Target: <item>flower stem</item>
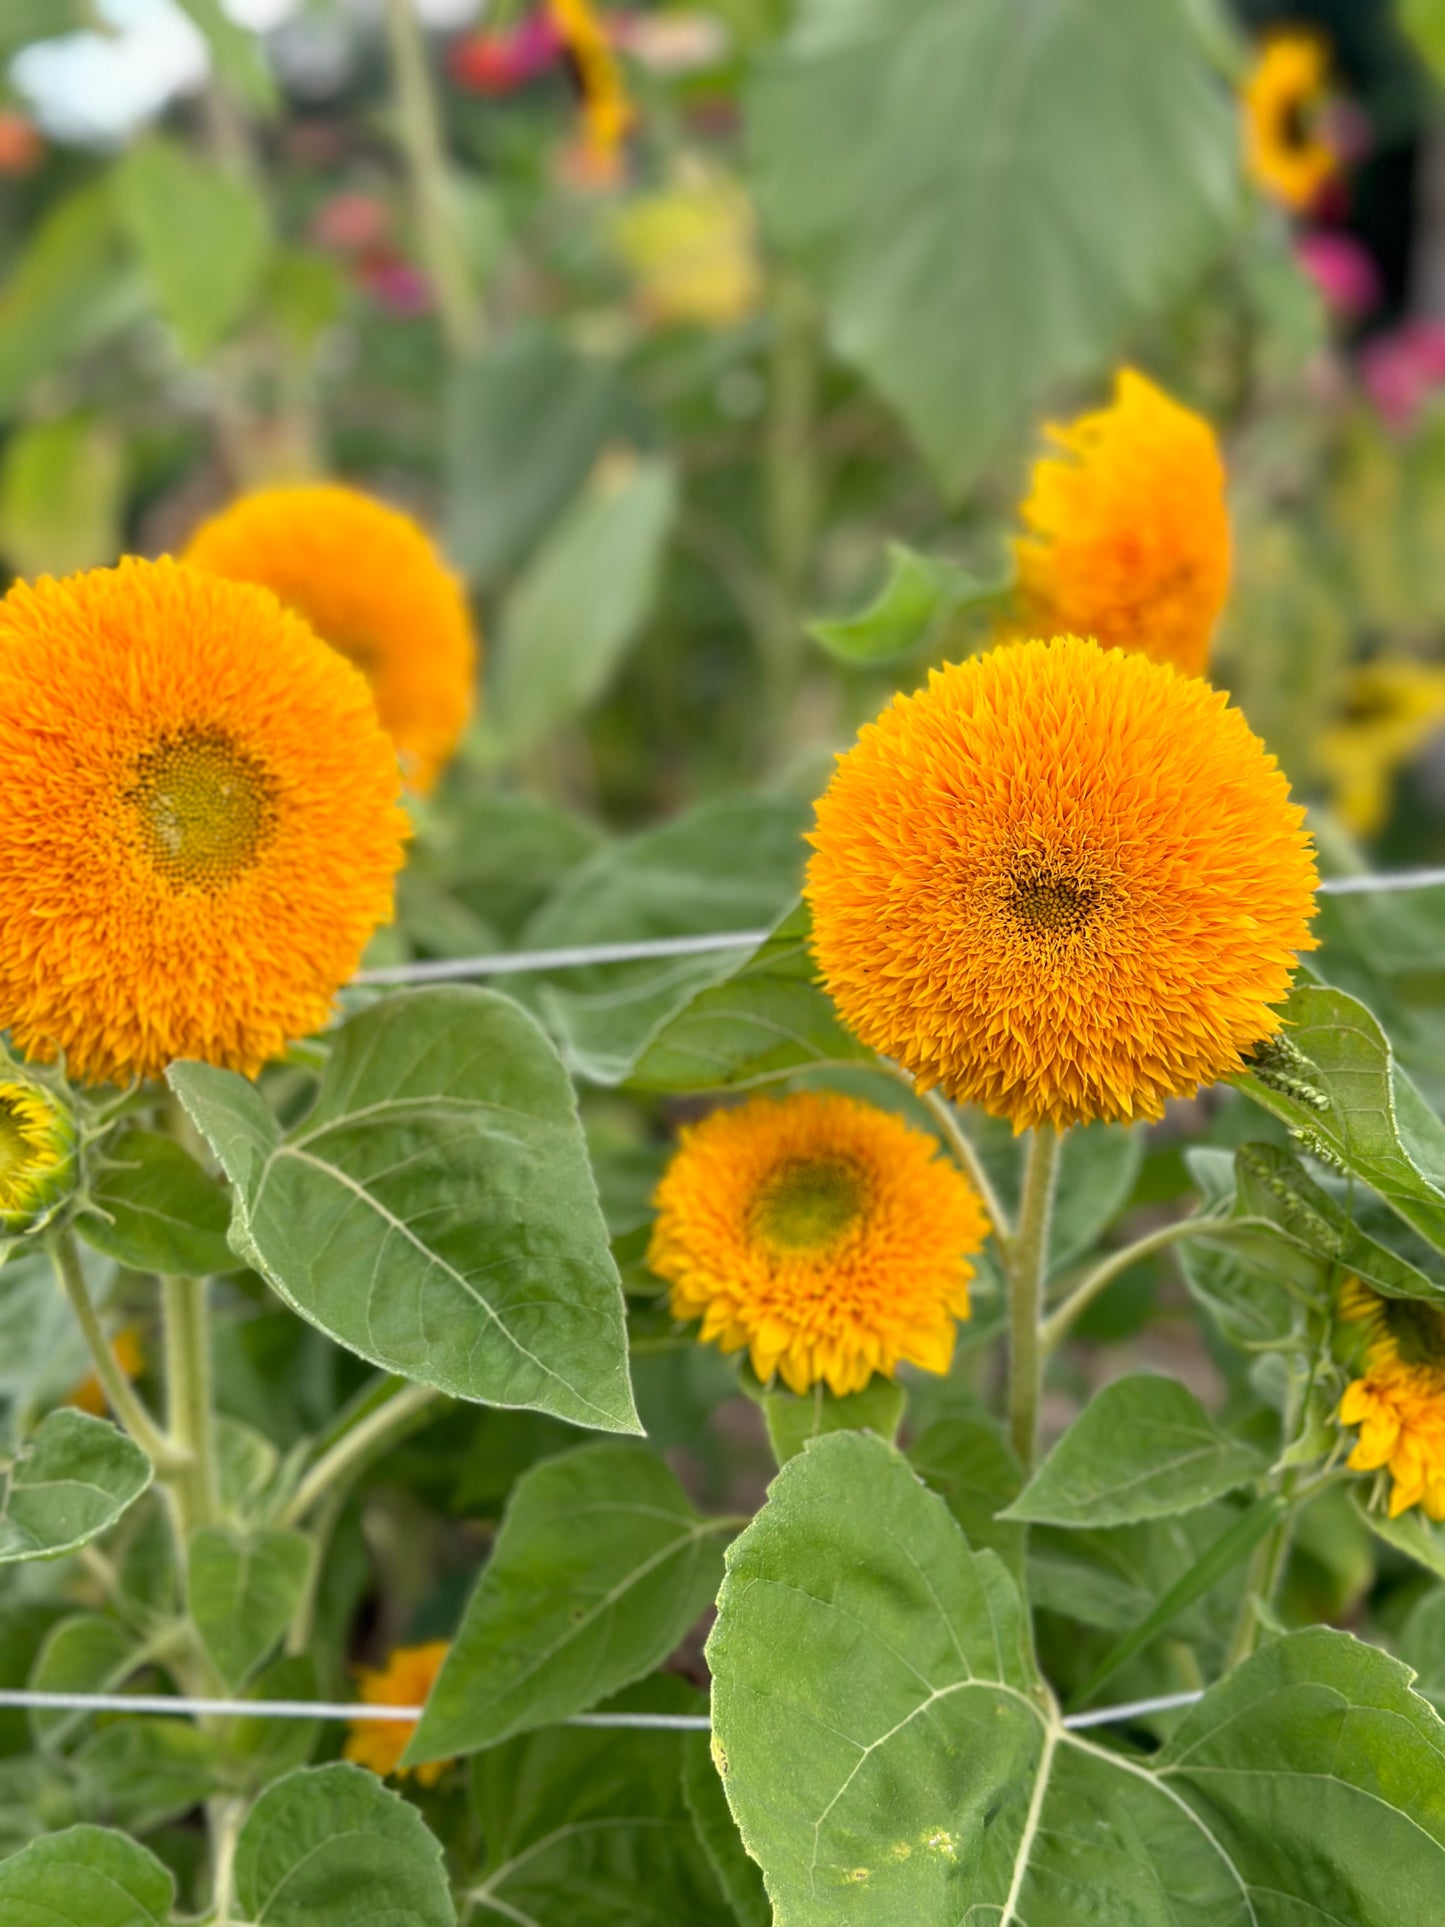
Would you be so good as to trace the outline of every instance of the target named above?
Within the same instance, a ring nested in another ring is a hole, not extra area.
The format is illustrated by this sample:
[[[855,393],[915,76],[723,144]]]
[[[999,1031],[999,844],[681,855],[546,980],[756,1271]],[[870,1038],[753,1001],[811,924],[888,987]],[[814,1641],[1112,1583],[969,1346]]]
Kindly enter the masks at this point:
[[[453,358],[463,360],[476,352],[482,341],[482,313],[457,231],[438,111],[426,51],[413,0],[386,0],[386,18],[395,82],[400,141],[409,169],[423,259],[434,289],[442,330]]]
[[[1011,1440],[1026,1473],[1033,1467],[1043,1363],[1040,1322],[1050,1222],[1061,1135],[1049,1124],[1040,1124],[1031,1132],[1025,1162],[1018,1223],[1009,1254],[1010,1303],[1009,1412]]]
[[[110,1408],[121,1425],[162,1474],[178,1470],[181,1460],[116,1361],[89,1293],[73,1232],[61,1230],[46,1241],[53,1268],[73,1308],[99,1382]]]
[[[419,1413],[441,1395],[429,1385],[405,1384],[382,1404],[367,1412],[324,1453],[300,1482],[279,1520],[283,1527],[296,1526],[322,1497],[341,1481],[359,1470],[366,1459],[408,1430]]]
[[[213,1417],[211,1403],[210,1332],[206,1282],[203,1278],[165,1276],[162,1281],[169,1430],[172,1446],[184,1460],[170,1483],[178,1539],[184,1547],[194,1529],[213,1520],[216,1509]]]
[[[1111,1282],[1135,1263],[1157,1251],[1217,1228],[1196,1218],[1187,1218],[1167,1225],[1127,1246],[1108,1254],[1086,1275],[1075,1289],[1044,1320],[1041,1331],[1042,1344],[1046,1355],[1059,1344],[1077,1320]]]
[[[817,312],[807,287],[791,270],[780,270],[774,286],[769,412],[766,433],[766,473],[770,556],[776,589],[767,630],[767,670],[772,727],[781,749],[792,751],[792,712],[805,664],[804,610],[819,513],[819,481],[812,440],[816,414],[819,371]]]
[[[975,1147],[962,1128],[950,1103],[935,1090],[923,1095],[923,1101],[933,1114],[956,1160],[965,1171],[982,1199],[1000,1256],[1007,1262],[1014,1234],[1006,1211]]]

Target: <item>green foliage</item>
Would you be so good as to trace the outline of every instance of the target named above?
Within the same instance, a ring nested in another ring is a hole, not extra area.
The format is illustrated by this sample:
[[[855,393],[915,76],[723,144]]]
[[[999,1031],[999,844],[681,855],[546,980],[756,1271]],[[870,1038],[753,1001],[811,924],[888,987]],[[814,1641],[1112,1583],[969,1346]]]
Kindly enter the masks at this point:
[[[597,1443],[546,1461],[518,1480],[492,1553],[407,1753],[408,1761],[424,1761],[476,1750],[583,1710],[645,1674],[667,1657],[715,1595],[721,1572],[720,1522],[699,1516],[667,1467],[642,1448]]]
[[[895,1439],[905,1411],[906,1393],[896,1379],[878,1373],[857,1393],[837,1397],[821,1382],[800,1396],[775,1383],[759,1393],[772,1450],[780,1466],[803,1450],[810,1440],[841,1430],[866,1430],[890,1443]]]
[[[313,1555],[311,1541],[298,1531],[269,1531],[246,1534],[218,1527],[205,1527],[194,1533],[189,1546],[187,1592],[190,1614],[208,1656],[227,1688],[240,1686],[279,1644],[301,1601],[309,1576]]]
[[[232,1210],[225,1190],[171,1137],[131,1127],[112,1140],[87,1190],[87,1208],[78,1213],[75,1226],[92,1246],[121,1263],[140,1269],[191,1276],[233,1270],[237,1263],[226,1239]]]
[[[49,1414],[6,1466],[0,1502],[0,1564],[24,1560],[53,1558],[87,1543],[108,1529],[149,1486],[153,1470],[144,1453],[114,1425],[74,1410],[60,1409]]]
[[[1003,585],[983,583],[962,567],[894,543],[888,547],[888,575],[874,601],[850,618],[813,621],[809,631],[828,653],[846,665],[863,667],[887,664],[934,643],[950,620],[960,609],[997,595]]]
[[[33,386],[96,346],[134,320],[145,304],[139,280],[127,265],[108,190],[101,184],[84,187],[52,206],[0,287],[0,415],[12,415]]]
[[[29,425],[17,431],[7,444],[0,474],[0,550],[18,575],[31,576],[46,574],[62,575],[113,561],[118,553],[125,477],[123,448],[114,426],[91,415],[75,414]]]
[[[567,1081],[536,1025],[509,999],[481,990],[452,989],[395,995],[337,1032],[315,1105],[285,1137],[255,1088],[234,1074],[195,1064],[172,1070],[172,1086],[213,1146],[235,1188],[233,1242],[291,1306],[344,1345],[388,1370],[465,1398],[542,1410],[605,1430],[636,1430],[623,1351],[621,1297]]]
[[[37,1841],[0,1864],[0,1900],[9,1927],[167,1927],[174,1894],[174,1879],[149,1852],[121,1835],[91,1826],[78,1826]]]

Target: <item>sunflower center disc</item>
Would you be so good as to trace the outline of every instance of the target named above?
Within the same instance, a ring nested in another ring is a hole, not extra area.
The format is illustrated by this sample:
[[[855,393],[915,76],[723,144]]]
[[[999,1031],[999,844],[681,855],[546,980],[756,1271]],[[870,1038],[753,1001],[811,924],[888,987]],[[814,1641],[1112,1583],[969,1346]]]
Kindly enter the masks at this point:
[[[835,1242],[860,1214],[864,1200],[863,1184],[855,1167],[845,1159],[792,1160],[771,1173],[757,1193],[751,1213],[754,1232],[765,1242],[783,1251],[816,1250]]]
[[[133,783],[124,796],[136,812],[146,856],[162,878],[177,889],[217,890],[234,881],[255,863],[274,828],[276,787],[261,762],[220,731],[185,730],[162,737],[136,758]]]
[[[1445,1317],[1432,1306],[1413,1300],[1383,1300],[1384,1318],[1400,1358],[1405,1364],[1438,1368],[1445,1367]]]
[[[1043,937],[1075,936],[1092,922],[1105,894],[1102,886],[1065,867],[1027,861],[1014,867],[1005,884],[1005,907],[1010,918],[1028,934]]]

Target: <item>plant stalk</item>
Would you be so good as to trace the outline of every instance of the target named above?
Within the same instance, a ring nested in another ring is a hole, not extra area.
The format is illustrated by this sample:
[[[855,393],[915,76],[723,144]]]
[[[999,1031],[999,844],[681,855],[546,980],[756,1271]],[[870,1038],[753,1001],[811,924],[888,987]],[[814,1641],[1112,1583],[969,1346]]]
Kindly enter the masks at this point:
[[[339,1483],[361,1469],[363,1462],[409,1428],[416,1416],[441,1395],[429,1385],[409,1384],[364,1416],[317,1460],[296,1488],[279,1521],[283,1527],[295,1527],[321,1498]]]
[[[169,1481],[177,1532],[183,1549],[196,1528],[212,1521],[216,1512],[214,1433],[211,1393],[210,1331],[206,1281],[202,1278],[165,1276],[162,1285],[169,1432],[172,1445],[184,1462]]]
[[[1135,1263],[1156,1252],[1216,1228],[1197,1219],[1183,1219],[1166,1226],[1104,1257],[1044,1320],[1041,1333],[1043,1347],[1046,1354],[1056,1348],[1079,1318],[1110,1283]]]
[[[767,632],[767,673],[770,685],[769,705],[775,733],[784,748],[790,747],[792,714],[804,666],[804,609],[818,524],[820,488],[812,441],[816,413],[819,369],[817,313],[802,278],[784,268],[774,282],[773,325],[766,446],[766,471],[770,559],[776,585]]]
[[[1009,1418],[1012,1444],[1026,1473],[1033,1467],[1042,1379],[1041,1315],[1049,1230],[1062,1134],[1046,1123],[1031,1131],[1026,1154],[1017,1229],[1009,1252],[1010,1314],[1009,1383]]]
[[[115,1359],[88,1290],[74,1233],[63,1229],[48,1239],[47,1247],[57,1276],[73,1309],[98,1379],[115,1418],[163,1476],[180,1469],[182,1459],[150,1414]]]
[[[482,346],[482,309],[458,235],[440,121],[425,45],[413,0],[386,0],[386,18],[394,77],[400,142],[409,170],[422,256],[435,294],[442,331],[453,358],[464,361]]]

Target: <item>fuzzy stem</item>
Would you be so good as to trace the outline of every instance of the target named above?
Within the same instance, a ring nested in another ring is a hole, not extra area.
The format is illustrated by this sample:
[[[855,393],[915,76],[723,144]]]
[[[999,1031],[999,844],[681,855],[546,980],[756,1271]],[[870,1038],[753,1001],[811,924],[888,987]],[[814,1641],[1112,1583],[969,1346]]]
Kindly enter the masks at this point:
[[[297,1525],[316,1502],[342,1480],[359,1469],[365,1460],[408,1429],[418,1413],[440,1396],[432,1387],[409,1383],[363,1417],[318,1459],[297,1487],[279,1521],[285,1528]]]
[[[422,253],[435,295],[443,333],[452,356],[462,361],[476,352],[482,341],[482,314],[456,228],[440,122],[424,41],[412,0],[386,0],[386,17],[395,83],[400,142],[408,165]]]
[[[1104,1257],[1044,1320],[1041,1335],[1045,1353],[1052,1351],[1064,1338],[1077,1320],[1111,1282],[1135,1263],[1155,1252],[1218,1228],[1197,1219],[1183,1219],[1166,1226]]]
[[[216,1507],[213,1416],[211,1406],[210,1332],[205,1279],[167,1276],[162,1281],[169,1428],[172,1445],[185,1461],[170,1483],[178,1538],[183,1548],[194,1530],[214,1519]]]
[[[1050,1222],[1061,1135],[1049,1124],[1040,1124],[1031,1132],[1025,1162],[1018,1223],[1010,1252],[1009,1418],[1012,1442],[1026,1474],[1033,1466],[1040,1399],[1043,1355],[1040,1322]]]
[[[121,1425],[162,1474],[177,1472],[183,1460],[151,1416],[115,1358],[89,1294],[74,1234],[64,1229],[46,1240],[54,1270],[74,1311],[98,1379],[110,1408]]]

